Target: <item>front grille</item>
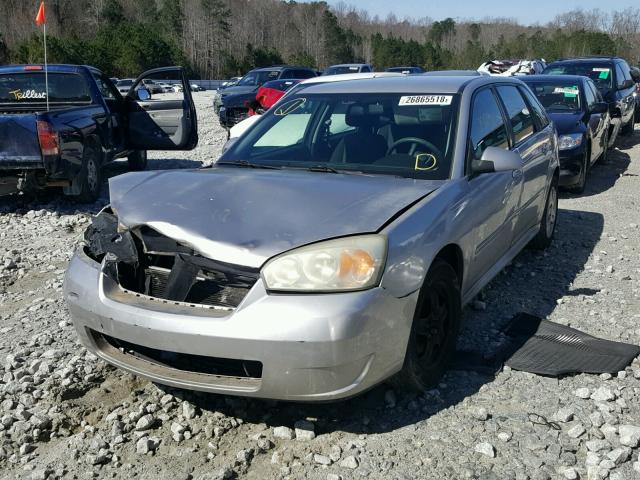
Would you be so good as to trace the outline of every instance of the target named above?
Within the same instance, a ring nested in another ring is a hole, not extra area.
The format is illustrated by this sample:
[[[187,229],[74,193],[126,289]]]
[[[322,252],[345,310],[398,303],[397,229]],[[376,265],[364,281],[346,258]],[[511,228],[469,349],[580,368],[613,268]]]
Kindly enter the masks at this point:
[[[247,118],[248,116],[248,108],[238,107],[233,107],[231,108],[227,108],[226,113],[226,125],[232,126]]]
[[[250,379],[261,379],[263,366],[260,361],[232,359],[181,353],[151,348],[139,345],[90,330],[92,337],[98,341],[103,340],[123,354],[130,355],[153,363],[157,365],[191,373]]]
[[[235,308],[240,304],[259,277],[259,270],[220,262],[203,257],[188,247],[184,246],[148,227],[142,227],[134,232],[136,248],[138,252],[138,265],[120,263],[117,270],[118,282],[125,289],[152,297],[189,304],[194,304]]]
[[[223,279],[216,281],[211,280],[198,276],[184,301],[190,303],[219,306],[237,307],[248,292],[248,285],[234,285]],[[148,295],[160,298],[166,298],[166,291],[167,283],[170,274],[170,270],[156,267],[145,268],[145,277],[149,279],[149,290]]]

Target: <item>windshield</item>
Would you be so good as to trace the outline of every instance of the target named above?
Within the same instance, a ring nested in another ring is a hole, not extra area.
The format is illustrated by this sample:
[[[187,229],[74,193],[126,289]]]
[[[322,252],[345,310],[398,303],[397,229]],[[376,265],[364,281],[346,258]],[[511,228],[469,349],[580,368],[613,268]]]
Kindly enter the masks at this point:
[[[129,86],[133,85],[133,80],[120,80],[122,81],[118,81],[116,85],[119,86]]]
[[[0,103],[45,103],[47,98],[47,92],[44,72],[37,72],[0,74]],[[84,79],[78,74],[55,73],[49,72],[48,79],[48,95],[50,103],[80,103],[85,104],[91,102],[90,92]]]
[[[324,75],[336,75],[354,73],[358,73],[361,67],[358,66],[338,66],[334,67],[329,67],[324,73]]]
[[[579,86],[575,83],[569,82],[560,82],[551,80],[546,82],[526,82],[547,111],[555,113],[570,112],[576,112],[581,110],[581,102]]]
[[[611,89],[612,85],[612,73],[609,65],[600,63],[593,64],[583,63],[576,63],[574,64],[566,64],[552,65],[546,68],[543,73],[551,75],[573,75],[586,76],[592,79],[598,88],[598,89],[603,90]]]
[[[455,125],[457,121],[458,95],[433,94],[411,95],[395,93],[338,94],[334,93],[320,94],[307,93],[307,89],[303,89],[281,101],[264,115],[263,119],[237,141],[221,158],[218,163],[241,163],[245,165],[290,168],[307,168],[345,172],[351,171],[372,174],[380,174],[429,179],[449,179],[453,154]]]
[[[237,84],[239,86],[259,86],[270,80],[277,79],[281,71],[274,70],[272,71],[258,71],[250,72],[239,80]]]

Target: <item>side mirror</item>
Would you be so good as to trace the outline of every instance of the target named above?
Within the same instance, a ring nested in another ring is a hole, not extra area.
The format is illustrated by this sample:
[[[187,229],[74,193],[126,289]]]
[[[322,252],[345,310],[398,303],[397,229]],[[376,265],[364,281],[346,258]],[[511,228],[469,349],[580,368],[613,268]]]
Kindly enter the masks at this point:
[[[607,112],[608,110],[608,104],[605,102],[598,102],[594,104],[593,104],[589,111],[589,113],[596,114],[603,114]]]
[[[632,80],[625,80],[619,90],[622,90],[630,88],[634,86],[635,86],[635,82]]]
[[[136,90],[137,101],[147,101],[151,99],[151,95],[149,91],[146,88],[142,87]]]
[[[516,152],[496,147],[487,147],[484,152],[480,160],[473,160],[471,165],[472,173],[477,174],[518,170],[522,167],[522,157]]]

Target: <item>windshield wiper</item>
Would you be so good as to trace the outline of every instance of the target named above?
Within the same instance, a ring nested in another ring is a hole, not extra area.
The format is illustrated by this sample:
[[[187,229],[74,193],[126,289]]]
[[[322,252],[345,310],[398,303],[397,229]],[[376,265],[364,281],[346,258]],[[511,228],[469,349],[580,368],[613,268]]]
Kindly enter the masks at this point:
[[[257,164],[244,160],[238,160],[236,161],[226,161],[218,162],[212,165],[225,165],[243,167],[247,168],[266,169],[280,169],[283,167],[261,164]]]
[[[345,173],[338,170],[328,166],[324,165],[314,165],[312,166],[307,168],[307,170],[312,172],[333,173],[337,174],[340,173]]]

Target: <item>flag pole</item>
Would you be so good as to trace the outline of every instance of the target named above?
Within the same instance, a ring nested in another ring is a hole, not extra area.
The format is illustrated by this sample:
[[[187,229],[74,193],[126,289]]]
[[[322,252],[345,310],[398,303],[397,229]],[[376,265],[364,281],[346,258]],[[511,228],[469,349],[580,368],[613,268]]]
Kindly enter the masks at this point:
[[[43,24],[44,47],[44,52],[45,74],[45,86],[46,106],[48,112],[49,110],[49,105],[48,82],[48,76],[47,57],[47,53],[46,30],[46,20]]]

